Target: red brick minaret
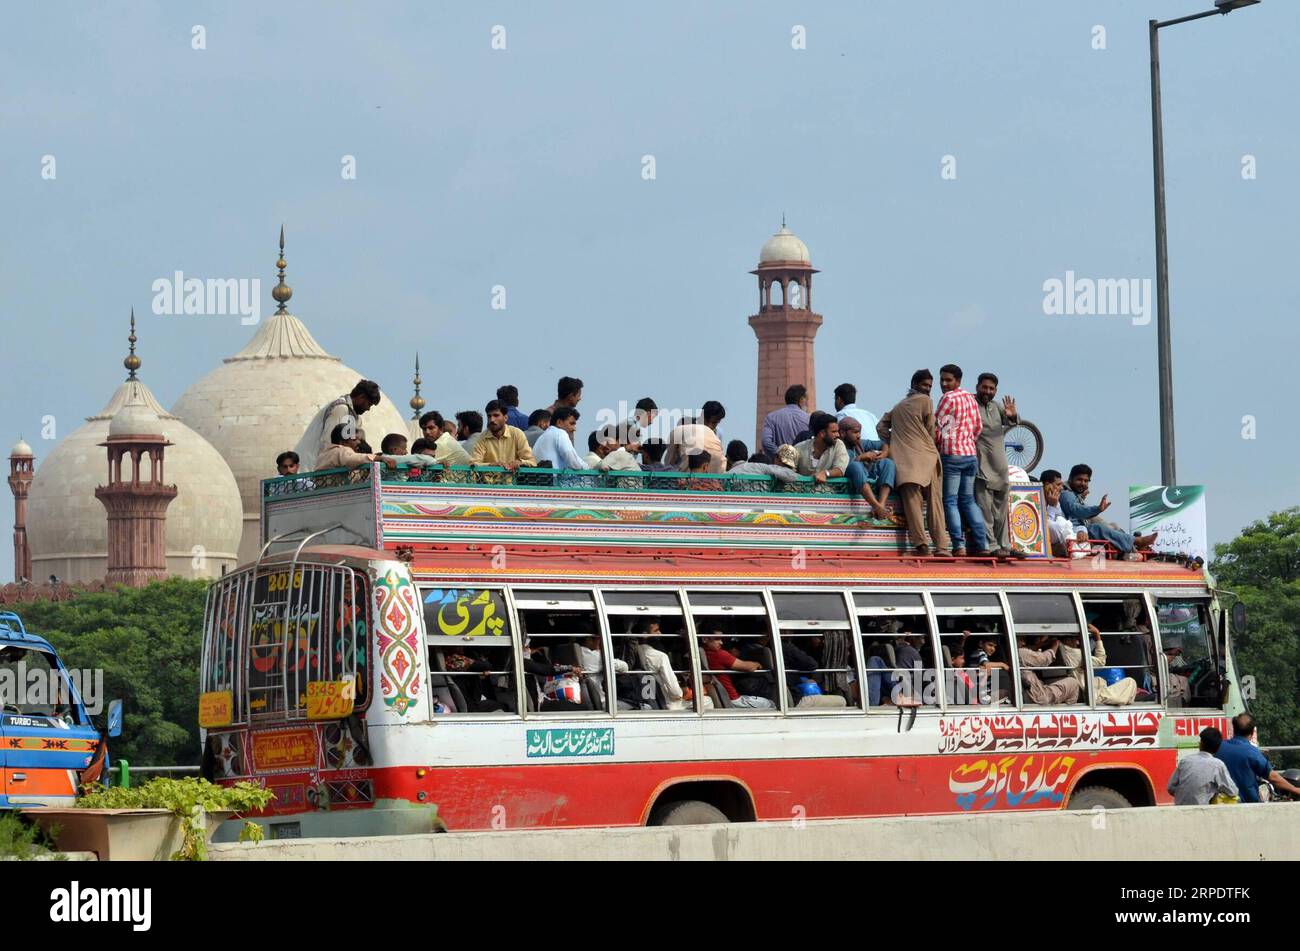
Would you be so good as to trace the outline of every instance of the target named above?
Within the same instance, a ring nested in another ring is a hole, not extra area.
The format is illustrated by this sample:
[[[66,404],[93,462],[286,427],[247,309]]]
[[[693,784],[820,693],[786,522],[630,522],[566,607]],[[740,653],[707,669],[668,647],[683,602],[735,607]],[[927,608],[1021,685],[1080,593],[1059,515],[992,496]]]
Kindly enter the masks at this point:
[[[110,422],[106,443],[109,467],[109,485],[96,487],[95,494],[107,511],[107,582],[139,587],[167,576],[165,531],[166,510],[177,494],[177,486],[164,484],[164,449],[171,444],[162,433],[162,421],[137,394],[130,397]],[[132,313],[131,353],[123,362],[129,371],[128,381],[134,381],[141,361],[135,354],[134,317]]]
[[[34,457],[31,447],[21,439],[11,450],[8,483],[14,496],[15,511],[13,536],[14,556],[14,581],[31,580],[32,568],[31,553],[26,534],[26,504],[29,490],[34,477]]]
[[[787,229],[783,219],[782,228],[762,246],[758,268],[751,272],[759,277],[760,311],[748,319],[757,337],[759,349],[757,390],[756,445],[760,444],[763,420],[767,413],[782,406],[786,389],[793,384],[804,384],[808,393],[807,409],[811,413],[815,407],[815,378],[814,339],[823,317],[811,311],[811,277],[818,271],[812,267],[806,245]]]

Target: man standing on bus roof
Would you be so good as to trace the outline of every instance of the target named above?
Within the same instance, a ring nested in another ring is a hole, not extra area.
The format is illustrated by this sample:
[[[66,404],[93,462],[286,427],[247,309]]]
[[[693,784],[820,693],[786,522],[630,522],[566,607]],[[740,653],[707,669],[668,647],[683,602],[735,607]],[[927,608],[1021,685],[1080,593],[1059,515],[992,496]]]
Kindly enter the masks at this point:
[[[1008,428],[1020,422],[1014,397],[1006,396],[999,402],[995,400],[999,382],[997,376],[990,372],[983,372],[978,376],[976,396],[982,427],[976,443],[978,462],[975,484],[975,499],[984,519],[991,546],[995,545],[994,554],[1000,557],[1025,557],[1024,553],[1014,548],[1010,541],[1007,506],[1009,485],[1009,474],[1005,448],[1005,435]]]
[[[770,457],[775,458],[780,446],[787,444],[793,445],[802,439],[808,428],[809,416],[806,410],[807,400],[807,388],[800,384],[789,386],[784,395],[785,405],[767,414],[763,423],[760,449]]]
[[[470,453],[470,465],[485,465],[500,466],[512,472],[522,466],[535,467],[537,462],[522,430],[510,425],[507,421],[507,407],[497,399],[486,403],[487,429]]]
[[[1296,796],[1300,796],[1300,789],[1290,783],[1275,770],[1267,758],[1251,740],[1255,732],[1255,724],[1251,714],[1243,713],[1232,718],[1233,738],[1224,741],[1215,755],[1226,765],[1229,774],[1238,788],[1241,803],[1260,803],[1259,783],[1266,779],[1277,788]]]
[[[1174,805],[1208,805],[1219,795],[1239,799],[1239,789],[1222,760],[1215,755],[1221,747],[1223,740],[1222,734],[1217,728],[1209,727],[1201,731],[1199,748],[1197,752],[1179,759],[1167,786],[1167,791],[1174,796]]]
[[[565,376],[559,379],[557,383],[557,400],[547,408],[552,414],[561,406],[576,407],[581,400],[584,386],[583,381],[578,378]]]
[[[776,704],[764,697],[748,695],[741,695],[735,686],[730,675],[721,671],[734,671],[738,673],[750,673],[762,670],[761,663],[741,660],[722,648],[721,629],[715,628],[700,639],[705,652],[706,671],[717,671],[711,674],[726,693],[733,707],[756,709],[774,709]]]
[[[974,481],[979,467],[976,442],[982,431],[982,423],[978,405],[973,396],[961,387],[962,369],[954,364],[946,364],[940,369],[940,381],[943,394],[935,411],[935,436],[943,467],[943,498],[948,532],[951,538],[954,555],[960,556],[966,554],[968,537],[975,555],[990,556],[986,526],[974,496]]]
[[[496,393],[497,400],[507,407],[507,422],[522,431],[528,429],[528,419],[519,409],[519,395],[517,387],[513,385],[505,385],[498,387]]]
[[[381,402],[379,385],[372,380],[360,380],[349,394],[345,394],[333,400],[320,409],[306,429],[304,436],[297,448],[301,466],[306,472],[318,468],[317,457],[332,445],[331,437],[335,427],[342,424],[364,441],[365,434],[360,425],[360,416]]]
[[[889,445],[889,456],[895,461],[897,490],[901,499],[910,540],[919,555],[932,553],[945,556],[949,555],[949,540],[942,507],[943,479],[939,455],[934,438],[934,416],[930,393],[934,378],[927,368],[913,374],[908,392],[902,400],[883,415],[877,427],[878,438]],[[931,538],[927,541],[922,506],[924,500]]]

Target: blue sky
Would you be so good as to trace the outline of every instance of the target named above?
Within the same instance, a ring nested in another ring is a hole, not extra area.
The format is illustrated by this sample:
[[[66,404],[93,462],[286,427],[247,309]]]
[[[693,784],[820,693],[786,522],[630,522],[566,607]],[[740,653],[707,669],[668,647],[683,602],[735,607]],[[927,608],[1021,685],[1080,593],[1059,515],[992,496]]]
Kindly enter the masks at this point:
[[[142,375],[165,405],[252,335],[235,317],[154,317],[151,282],[180,270],[193,277],[261,277],[264,314],[270,314],[277,230],[286,223],[292,307],[326,347],[406,402],[414,352],[420,351],[430,408],[480,408],[501,382],[519,385],[525,410],[551,402],[559,374],[583,377],[587,413],[650,393],[665,407],[725,403],[724,438],[753,439],[756,342],[745,321],[758,305],[752,267],[783,212],[817,265],[819,404],[847,379],[876,413],[898,399],[913,368],[957,361],[970,375],[991,368],[1046,435],[1048,466],[1088,461],[1123,516],[1128,484],[1159,481],[1154,321],[1043,315],[1043,282],[1054,277],[1153,278],[1147,19],[1196,12],[1212,0],[969,3],[916,0],[910,3],[226,3],[10,4],[0,12],[0,300],[5,339],[4,446],[24,434],[42,458],[41,417],[54,415],[62,436],[99,408],[121,379],[128,308],[140,315]],[[1226,540],[1248,521],[1297,502],[1296,444],[1285,417],[1295,342],[1300,140],[1294,119],[1300,3],[1266,0],[1260,6],[1162,31],[1179,481],[1207,485],[1211,541]],[[493,285],[506,286],[507,309],[490,308]],[[957,179],[940,178],[943,156],[955,156]],[[206,50],[191,49],[193,25],[206,28]],[[343,155],[356,156],[356,180],[341,177]],[[506,27],[506,50],[490,48],[495,24]],[[42,156],[55,156],[57,179],[42,179]],[[1242,156],[1255,156],[1257,179],[1242,179]],[[655,156],[656,179],[642,179],[642,155]],[[0,547],[0,576],[11,577],[9,544]],[[791,49],[794,26],[806,28],[806,50]],[[1257,439],[1241,438],[1245,415],[1256,417]],[[1105,27],[1106,49],[1094,49],[1094,26]]]

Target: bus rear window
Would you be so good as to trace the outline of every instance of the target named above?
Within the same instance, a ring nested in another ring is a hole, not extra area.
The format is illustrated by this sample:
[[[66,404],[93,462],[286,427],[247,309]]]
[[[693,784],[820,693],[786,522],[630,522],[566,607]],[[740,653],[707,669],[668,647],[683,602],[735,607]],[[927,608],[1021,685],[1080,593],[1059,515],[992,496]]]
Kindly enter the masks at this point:
[[[291,572],[287,569],[263,570],[253,579],[247,653],[247,710],[254,717],[280,716],[290,720],[305,717],[307,685],[313,681],[353,681],[356,692],[355,708],[363,708],[368,697],[367,642],[369,603],[364,575],[343,566],[299,565]]]

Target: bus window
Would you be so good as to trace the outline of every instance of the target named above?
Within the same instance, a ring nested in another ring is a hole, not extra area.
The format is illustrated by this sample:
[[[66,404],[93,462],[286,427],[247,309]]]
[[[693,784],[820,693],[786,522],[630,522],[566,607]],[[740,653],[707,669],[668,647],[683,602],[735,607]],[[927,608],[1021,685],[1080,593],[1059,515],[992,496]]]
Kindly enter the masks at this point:
[[[201,667],[201,693],[231,693],[233,723],[245,722],[244,695],[240,688],[243,675],[240,662],[245,646],[244,632],[247,628],[253,577],[251,572],[246,571],[218,581],[210,588],[205,609],[204,632],[204,650]]]
[[[771,649],[771,630],[766,605],[760,592],[687,592],[687,600],[696,631],[703,682],[701,705],[706,712],[739,709],[776,709],[778,705],[775,662]]]
[[[990,593],[935,593],[932,597],[945,673],[943,682],[947,703],[954,706],[1014,704],[1015,696],[1008,630],[998,595]]]
[[[503,593],[498,590],[479,589],[431,588],[422,591],[429,660],[430,709],[437,713],[481,714],[499,712],[518,712],[511,625]]]
[[[855,700],[853,690],[857,680],[857,664],[844,596],[837,592],[795,593],[779,592],[773,594],[781,651],[786,674],[786,707],[804,711],[812,709],[847,709],[850,702],[860,709],[860,698]]]
[[[865,658],[868,708],[875,708],[900,704],[932,706],[938,705],[938,690],[935,666],[936,644],[924,601],[919,593],[858,592],[854,594],[854,603],[862,638],[862,649]]]
[[[570,714],[583,711],[608,711],[603,672],[606,660],[594,597],[591,591],[519,589],[513,592],[524,644],[525,701],[529,710],[542,714]]]
[[[1083,594],[1082,599],[1092,654],[1094,700],[1096,704],[1117,706],[1135,702],[1144,703],[1159,700],[1159,676],[1153,632],[1144,598],[1139,595],[1095,595]]]
[[[1168,707],[1189,707],[1220,708],[1222,704],[1222,680],[1217,651],[1215,647],[1208,601],[1160,599],[1157,606],[1161,646],[1165,658],[1169,681],[1165,700]]]
[[[602,596],[609,625],[614,663],[615,700],[619,711],[638,712],[667,710],[694,711],[694,701],[689,689],[692,671],[689,641],[686,633],[684,612],[678,594],[671,591],[645,591],[605,590]]]
[[[1082,631],[1073,595],[1066,593],[1008,593],[1007,599],[1016,633],[1021,685],[1026,703],[1038,705],[1068,705],[1088,702],[1086,671],[1079,648]],[[1075,653],[1068,652],[1071,645],[1076,649]],[[1067,652],[1062,654],[1063,644]]]

